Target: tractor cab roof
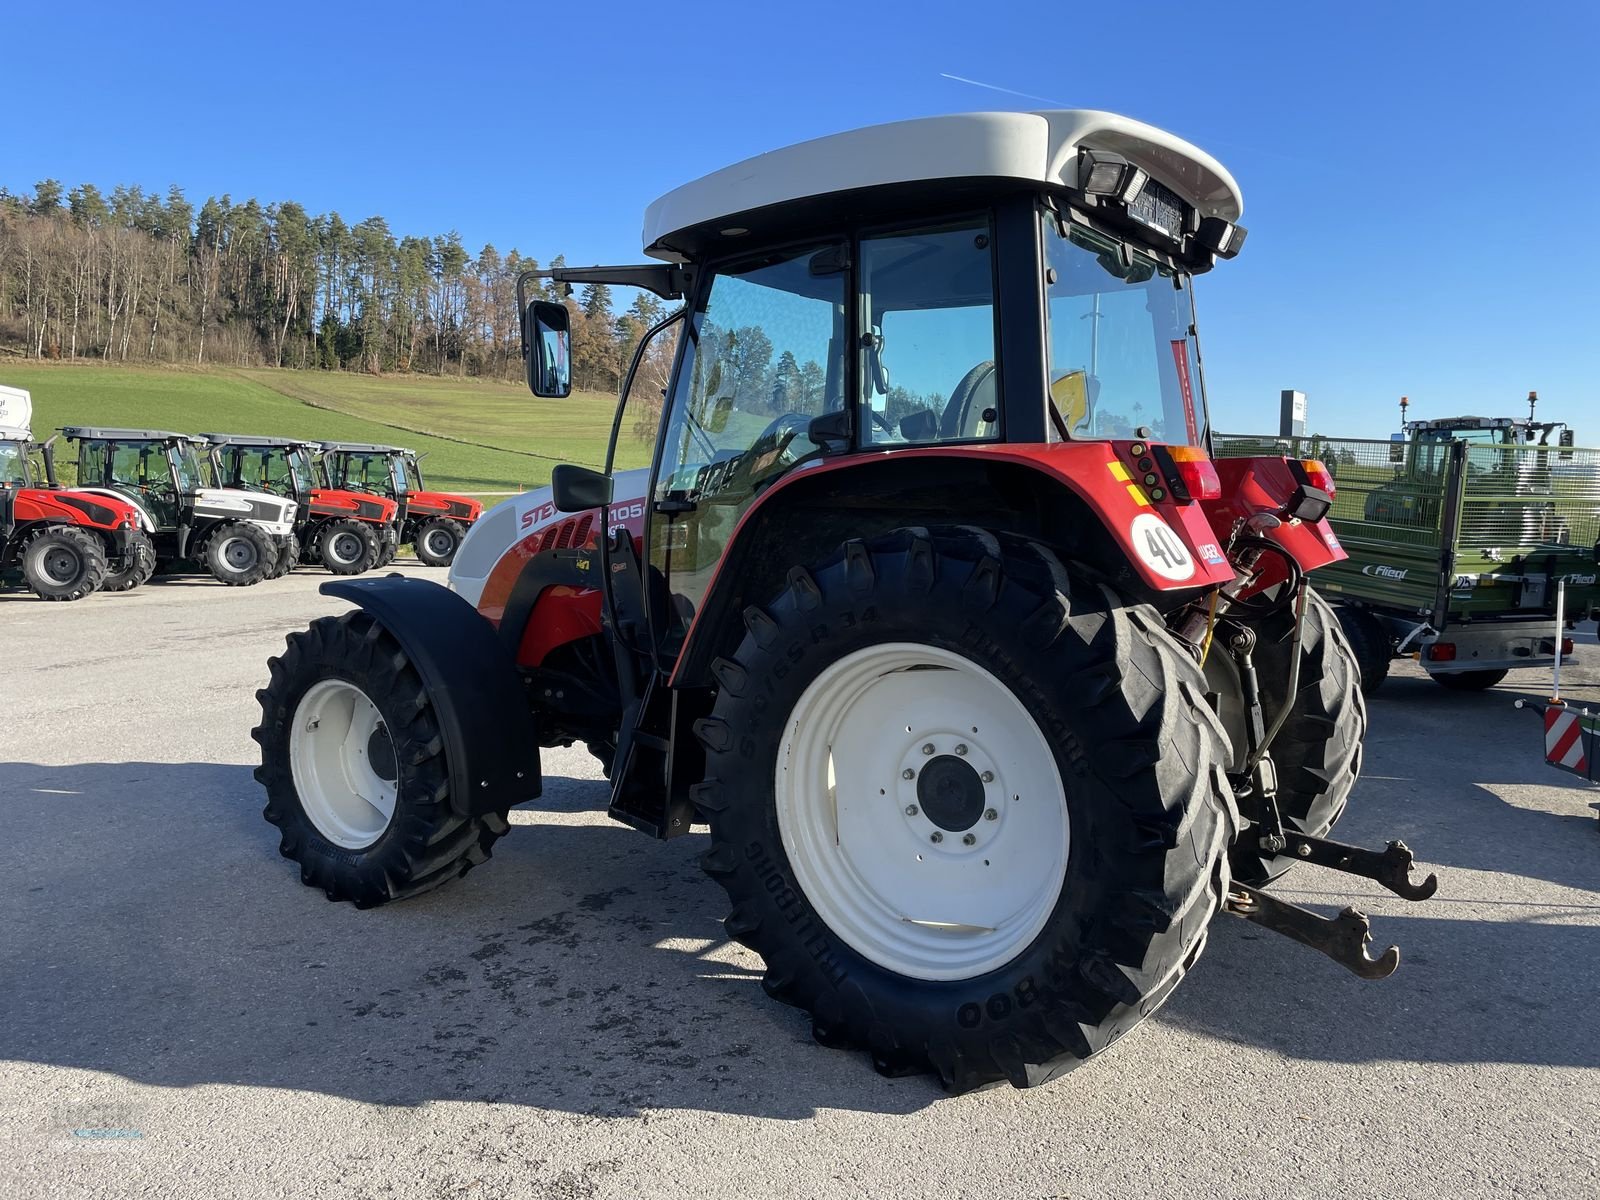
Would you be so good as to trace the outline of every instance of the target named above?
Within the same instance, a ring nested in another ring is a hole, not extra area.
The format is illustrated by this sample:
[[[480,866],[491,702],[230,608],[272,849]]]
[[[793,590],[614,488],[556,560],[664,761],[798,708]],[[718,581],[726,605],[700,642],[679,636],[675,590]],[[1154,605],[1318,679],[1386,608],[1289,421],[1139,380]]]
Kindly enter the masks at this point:
[[[321,449],[326,452],[372,453],[384,454],[413,454],[413,451],[399,447],[386,445],[331,441],[320,442]]]
[[[685,184],[659,198],[646,210],[642,236],[645,254],[669,261],[684,262],[744,241],[771,240],[821,210],[843,206],[854,218],[871,217],[880,200],[887,216],[911,192],[924,199],[934,193],[957,203],[969,193],[976,199],[1019,184],[1040,186],[1068,197],[1085,195],[1097,152],[1127,163],[1192,207],[1195,216],[1234,224],[1243,213],[1242,193],[1232,176],[1215,158],[1174,135],[1130,118],[1093,110],[973,113],[925,118],[868,127],[816,139],[753,157]]]
[[[210,432],[197,435],[214,446],[230,445],[256,447],[318,448],[324,444],[314,440],[252,435],[244,435]]]
[[[25,429],[0,425],[0,441],[31,442],[32,438],[31,432]]]
[[[201,435],[180,433],[168,431],[77,426],[61,427],[60,432],[71,440],[103,440],[124,442],[133,441],[204,443],[206,439]]]

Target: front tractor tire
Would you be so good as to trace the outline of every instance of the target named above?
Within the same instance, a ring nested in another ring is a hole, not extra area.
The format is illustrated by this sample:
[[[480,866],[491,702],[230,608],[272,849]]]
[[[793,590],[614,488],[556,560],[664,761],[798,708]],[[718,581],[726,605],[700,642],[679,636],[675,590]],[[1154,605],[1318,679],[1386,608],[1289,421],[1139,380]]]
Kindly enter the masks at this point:
[[[1314,591],[1308,595],[1300,654],[1298,688],[1289,716],[1269,749],[1278,777],[1277,807],[1285,827],[1312,836],[1325,836],[1341,816],[1360,772],[1367,717],[1361,666],[1333,608]],[[1254,657],[1268,722],[1275,718],[1286,700],[1294,620],[1292,609],[1282,609],[1259,622]],[[1253,827],[1232,851],[1232,874],[1241,882],[1258,886],[1284,874],[1297,860],[1261,852]],[[1248,797],[1242,801],[1246,817],[1254,821],[1262,817]]]
[[[131,534],[127,552],[119,558],[112,560],[102,590],[109,592],[123,592],[130,591],[145,584],[156,573],[157,557],[154,545],[148,534],[140,530],[133,530]]]
[[[419,561],[428,566],[449,567],[466,533],[466,527],[460,522],[451,518],[437,517],[424,522],[418,527],[414,541],[414,551]]]
[[[283,656],[269,660],[270,683],[257,694],[263,719],[251,735],[261,746],[261,764],[254,774],[268,794],[263,816],[281,832],[280,853],[300,866],[303,883],[321,889],[328,898],[366,908],[425,892],[460,876],[489,858],[492,844],[510,829],[505,810],[464,818],[451,809],[447,763],[439,723],[420,677],[395,638],[368,612],[316,619],[306,631],[290,635]]]
[[[215,579],[230,586],[251,586],[271,577],[277,563],[278,551],[271,536],[257,524],[241,521],[227,521],[218,525],[207,537],[202,555],[206,567]]]
[[[1197,958],[1230,882],[1226,851],[1239,825],[1224,772],[1228,752],[1222,727],[1205,702],[1204,677],[1148,606],[1133,605],[1032,542],[963,530],[912,530],[849,543],[823,564],[790,572],[788,586],[765,607],[747,609],[742,644],[713,667],[719,690],[713,713],[696,727],[707,754],[707,776],[694,795],[712,830],[704,867],[729,893],[728,934],[764,958],[766,991],[810,1014],[818,1042],[866,1050],[885,1075],[933,1070],[953,1093],[1005,1080],[1020,1088],[1043,1083],[1108,1046],[1165,1000]]]
[[[327,522],[317,537],[317,551],[320,561],[331,573],[349,576],[363,573],[376,566],[379,556],[379,545],[369,525],[349,517]]]
[[[300,553],[299,539],[292,533],[275,541],[277,557],[274,565],[268,576],[269,579],[277,579],[288,575],[297,563]]]
[[[51,525],[42,528],[28,536],[22,547],[20,556],[23,575],[28,588],[39,598],[54,601],[72,601],[84,598],[102,587],[108,568],[104,549],[98,538],[84,529],[67,525]]]

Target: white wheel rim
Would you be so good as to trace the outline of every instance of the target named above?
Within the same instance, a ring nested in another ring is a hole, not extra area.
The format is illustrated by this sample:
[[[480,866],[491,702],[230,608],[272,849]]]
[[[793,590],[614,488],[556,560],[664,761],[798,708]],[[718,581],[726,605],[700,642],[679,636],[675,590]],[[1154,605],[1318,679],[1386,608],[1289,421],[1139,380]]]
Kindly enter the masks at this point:
[[[442,530],[435,530],[430,532],[427,538],[427,546],[430,553],[437,557],[442,557],[448,554],[452,547],[454,540],[450,534]]]
[[[335,535],[331,540],[330,549],[330,556],[336,561],[342,564],[348,564],[357,560],[360,556],[362,547],[360,538],[354,534],[343,532]]]
[[[221,546],[220,555],[226,567],[236,573],[242,573],[254,567],[260,559],[256,546],[244,537],[229,537]]]
[[[307,690],[297,706],[291,724],[290,757],[293,782],[305,812],[320,833],[331,842],[345,849],[362,849],[376,842],[388,827],[396,808],[396,780],[382,777],[394,773],[393,747],[378,709],[361,689],[342,679],[331,678],[320,681]],[[389,760],[373,763],[372,746],[387,743]]]
[[[886,643],[853,652],[827,668],[806,688],[788,720],[774,772],[776,814],[786,854],[805,897],[830,929],[865,958],[900,975],[927,980],[967,979],[995,969],[1014,959],[1042,931],[1059,898],[1065,877],[1070,828],[1063,787],[1049,742],[1017,697],[994,675],[956,652],[924,644]],[[933,800],[938,821],[924,809]]]

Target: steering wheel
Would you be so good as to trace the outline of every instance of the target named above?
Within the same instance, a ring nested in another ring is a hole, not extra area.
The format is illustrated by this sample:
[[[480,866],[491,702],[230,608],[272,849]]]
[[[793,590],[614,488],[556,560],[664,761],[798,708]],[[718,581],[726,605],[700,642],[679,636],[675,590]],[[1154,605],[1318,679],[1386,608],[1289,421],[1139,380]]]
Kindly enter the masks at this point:
[[[803,455],[792,453],[796,438],[806,433],[812,419],[808,414],[784,413],[772,421],[741,456],[718,490],[729,491],[747,487],[754,490],[762,479],[774,476],[798,460]]]

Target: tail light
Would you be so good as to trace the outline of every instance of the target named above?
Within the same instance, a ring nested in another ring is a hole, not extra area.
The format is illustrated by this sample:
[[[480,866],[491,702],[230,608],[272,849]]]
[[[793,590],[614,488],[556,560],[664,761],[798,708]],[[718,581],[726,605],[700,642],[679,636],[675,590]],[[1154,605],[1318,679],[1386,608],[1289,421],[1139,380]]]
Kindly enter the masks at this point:
[[[1300,464],[1305,472],[1307,480],[1311,485],[1327,493],[1331,499],[1336,493],[1336,482],[1333,475],[1321,460],[1309,459],[1300,459]]]
[[[1220,498],[1222,492],[1220,480],[1214,464],[1202,447],[1183,445],[1154,447],[1159,457],[1167,460],[1163,463],[1175,496],[1180,499],[1199,500],[1214,500]]]
[[[1564,657],[1574,653],[1574,641],[1571,637],[1562,638],[1561,648],[1561,652]]]
[[[1440,662],[1454,661],[1457,657],[1455,643],[1437,642],[1428,646],[1425,651],[1425,656],[1429,661]]]

